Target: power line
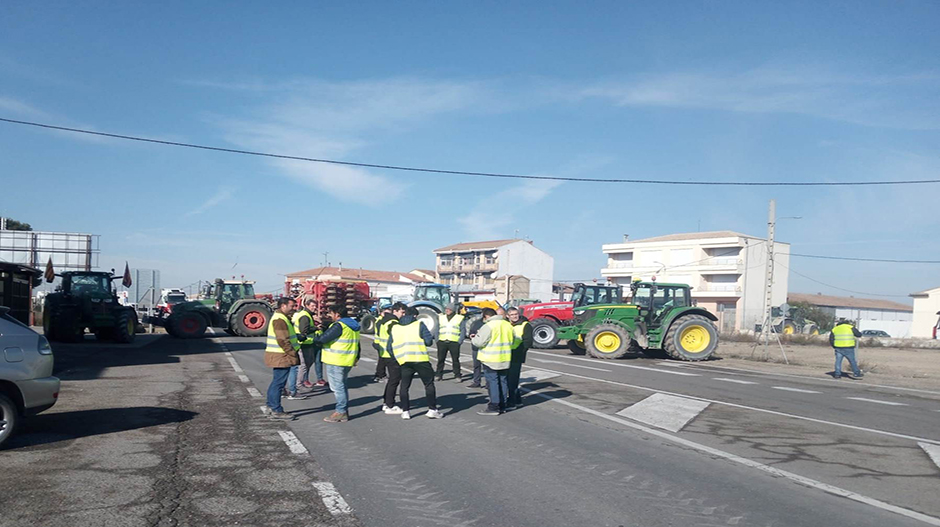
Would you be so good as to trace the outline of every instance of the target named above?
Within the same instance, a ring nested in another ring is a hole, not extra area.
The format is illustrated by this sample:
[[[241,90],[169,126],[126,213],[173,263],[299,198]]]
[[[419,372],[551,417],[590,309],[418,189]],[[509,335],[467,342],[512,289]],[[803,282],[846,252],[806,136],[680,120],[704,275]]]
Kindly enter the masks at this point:
[[[940,179],[884,181],[809,182],[791,181],[764,182],[746,181],[691,181],[640,179],[618,179],[584,178],[463,171],[345,161],[220,147],[163,140],[88,130],[6,118],[0,117],[0,121],[8,123],[97,136],[188,148],[273,158],[337,165],[403,171],[496,178],[572,182],[671,185],[702,186],[760,186],[769,187],[850,186],[873,186],[935,184],[940,183]]]
[[[813,278],[799,272],[775,260],[775,263],[782,266],[789,271],[795,274],[818,284],[845,292],[867,296],[889,297],[902,298],[907,298],[909,295],[889,295],[857,291],[843,288],[826,283]]]
[[[842,257],[818,255],[791,253],[777,253],[793,256],[809,258],[833,260],[870,262],[893,263],[904,263],[927,264],[940,264],[940,260],[914,260],[892,259],[861,258],[849,257]]]

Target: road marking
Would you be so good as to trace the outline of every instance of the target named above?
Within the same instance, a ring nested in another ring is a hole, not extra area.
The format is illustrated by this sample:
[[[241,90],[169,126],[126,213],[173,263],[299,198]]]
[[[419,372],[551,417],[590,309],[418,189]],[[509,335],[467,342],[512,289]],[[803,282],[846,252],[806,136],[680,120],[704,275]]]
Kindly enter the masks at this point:
[[[559,364],[593,370],[598,371],[609,372],[613,371],[606,369],[580,365],[573,364],[569,364],[562,361],[540,359],[532,358],[533,361],[542,363]]]
[[[521,372],[520,377],[520,384],[525,384],[537,382],[559,376],[559,373],[557,373],[536,369],[528,369]]]
[[[262,414],[266,415],[270,414],[271,411],[270,408],[265,405],[261,405],[263,406],[259,406],[259,408],[262,413]]]
[[[352,514],[351,508],[336,489],[332,483],[328,482],[313,482],[313,485],[316,489],[326,507],[333,516]]]
[[[523,391],[550,401],[567,406],[657,437],[710,455],[723,458],[732,462],[756,469],[774,476],[786,478],[798,484],[875,507],[880,509],[936,526],[940,526],[940,519],[897,506],[844,489],[773,467],[658,430],[600,412],[571,402],[544,394],[538,391],[522,388]]]
[[[615,366],[664,373],[683,376],[701,376],[698,374],[679,371],[666,370],[655,368],[634,365],[622,364],[610,361],[608,365]],[[591,362],[597,363],[597,359],[590,359],[575,357],[566,357],[571,360]],[[558,355],[550,353],[529,350],[529,353],[531,353],[558,357]],[[566,362],[561,363],[572,367],[573,364]]]
[[[247,387],[247,390],[249,394],[253,397],[257,398],[261,398],[263,396],[262,395],[256,388],[252,387]]]
[[[846,397],[849,399],[880,404],[886,405],[897,406],[910,406],[906,403],[892,402],[879,400],[871,399],[860,397]]]
[[[685,367],[686,365],[685,363],[679,362],[667,362],[663,361],[663,362],[656,363],[661,366],[678,367]]]
[[[794,392],[798,393],[817,394],[821,393],[821,392],[810,390],[796,388],[779,386],[775,386],[771,388],[778,390]]]
[[[292,431],[278,431],[278,433],[289,448],[292,453],[297,454],[308,454],[308,451]]]
[[[938,468],[940,468],[940,446],[924,443],[921,442],[917,444],[926,452],[929,457]]]
[[[618,412],[617,415],[674,432],[678,432],[688,423],[708,407],[710,403],[687,398],[657,393],[637,403]]]
[[[713,378],[713,380],[715,380],[740,384],[749,385],[753,385],[758,384],[760,383],[750,381],[746,381],[737,379],[725,378]]]
[[[235,359],[230,357],[228,360],[236,373],[243,373],[242,369],[235,360]]]
[[[366,357],[361,357],[360,355],[360,360],[366,362],[374,363],[378,361],[375,359],[370,358]]]
[[[240,374],[238,376],[241,382],[245,383],[249,383],[250,381],[250,380],[246,375]]]
[[[649,392],[662,393],[695,399],[725,406],[785,417],[865,432],[903,439],[923,442],[940,445],[940,440],[936,440],[853,425],[793,414],[740,404],[659,390],[647,387],[581,375],[562,371],[543,369],[544,371],[566,376],[597,382],[621,386]]]
[[[228,358],[233,358],[233,355],[229,352],[227,351],[223,354]],[[223,350],[226,349],[223,345]]]

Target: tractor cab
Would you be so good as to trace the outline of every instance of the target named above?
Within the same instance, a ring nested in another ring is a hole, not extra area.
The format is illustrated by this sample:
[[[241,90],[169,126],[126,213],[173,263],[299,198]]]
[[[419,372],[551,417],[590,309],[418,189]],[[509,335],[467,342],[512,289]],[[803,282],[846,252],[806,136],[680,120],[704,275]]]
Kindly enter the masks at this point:
[[[66,294],[78,296],[91,296],[99,298],[108,297],[112,295],[112,289],[111,285],[112,275],[106,272],[79,272],[66,272],[62,274],[62,281],[57,290],[61,291]]]
[[[617,304],[622,302],[622,288],[619,286],[586,285],[582,283],[575,283],[575,291],[572,296],[573,307],[575,308],[599,304]]]
[[[640,317],[647,323],[648,327],[658,326],[667,316],[672,309],[691,307],[692,303],[690,291],[690,287],[686,284],[675,284],[637,281],[631,284],[632,302],[639,310]]]
[[[414,301],[430,302],[438,305],[442,307],[451,302],[451,295],[449,286],[439,284],[419,284],[415,286],[414,297]]]
[[[253,281],[232,281],[217,279],[215,282],[212,297],[215,301],[217,307],[221,313],[228,313],[236,302],[243,299],[255,299]]]

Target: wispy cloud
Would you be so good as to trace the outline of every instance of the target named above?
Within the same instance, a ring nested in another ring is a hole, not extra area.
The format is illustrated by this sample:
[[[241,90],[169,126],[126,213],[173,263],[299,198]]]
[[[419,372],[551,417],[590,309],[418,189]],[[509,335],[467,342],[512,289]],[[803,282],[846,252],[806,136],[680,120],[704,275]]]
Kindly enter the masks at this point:
[[[491,195],[479,201],[470,212],[457,220],[468,237],[477,240],[491,239],[504,237],[516,219],[514,213],[518,209],[536,204],[541,201],[562,183],[557,181],[529,180],[519,185],[513,186]]]
[[[184,216],[188,217],[201,214],[226,201],[232,198],[233,194],[233,190],[228,188],[220,188],[217,192],[195,208],[186,213]]]

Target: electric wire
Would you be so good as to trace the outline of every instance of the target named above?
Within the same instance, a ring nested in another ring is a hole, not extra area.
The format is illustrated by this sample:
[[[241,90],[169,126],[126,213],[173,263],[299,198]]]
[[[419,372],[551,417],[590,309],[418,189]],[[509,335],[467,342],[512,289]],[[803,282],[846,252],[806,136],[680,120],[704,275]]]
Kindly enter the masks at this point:
[[[779,265],[799,276],[818,284],[838,290],[850,293],[867,296],[889,297],[900,298],[906,298],[910,295],[900,295],[882,294],[858,291],[844,288],[823,282],[799,272],[786,265],[781,263],[774,258],[774,264]]]

